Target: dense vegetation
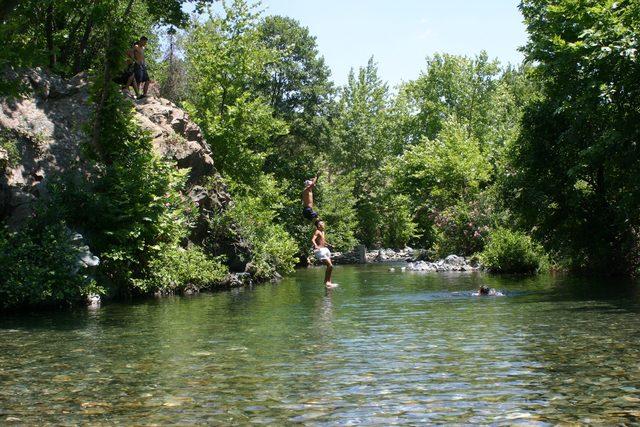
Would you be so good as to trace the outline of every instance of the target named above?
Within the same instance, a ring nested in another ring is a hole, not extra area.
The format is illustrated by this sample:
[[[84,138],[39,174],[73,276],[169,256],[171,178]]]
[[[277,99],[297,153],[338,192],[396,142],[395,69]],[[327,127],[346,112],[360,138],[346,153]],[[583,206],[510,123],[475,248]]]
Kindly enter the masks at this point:
[[[640,4],[624,1],[524,0],[520,6],[530,35],[523,66],[501,65],[484,52],[470,58],[439,53],[427,58],[420,76],[393,89],[380,79],[374,59],[350,72],[346,85],[337,88],[309,30],[289,17],[263,15],[247,1],[197,2],[198,17],[187,17],[181,0],[142,0],[87,2],[25,0],[9,2],[0,10],[0,36],[7,46],[0,54],[0,66],[44,66],[67,77],[83,70],[91,73],[96,114],[87,147],[99,172],[79,186],[62,185],[49,204],[63,205],[54,219],[4,233],[0,242],[0,264],[9,269],[0,286],[3,304],[67,300],[97,288],[86,278],[65,281],[71,290],[56,291],[51,278],[40,282],[42,260],[29,262],[27,246],[60,246],[50,277],[61,277],[73,271],[71,251],[62,240],[65,228],[86,229],[93,250],[103,259],[97,280],[126,293],[181,289],[190,284],[205,287],[221,280],[228,268],[207,243],[200,246],[187,243],[194,213],[182,194],[186,176],[153,154],[149,139],[133,121],[131,109],[110,79],[122,66],[122,50],[140,34],[152,35],[149,62],[162,94],[187,110],[201,128],[234,200],[232,208],[210,220],[211,236],[233,233],[252,250],[243,262],[256,279],[266,279],[290,271],[298,258],[308,255],[311,225],[300,216],[300,193],[303,180],[320,174],[315,203],[328,226],[328,239],[337,250],[349,250],[359,242],[370,248],[415,246],[427,249],[430,256],[479,254],[493,271],[534,272],[546,263],[545,251],[554,255],[555,263],[582,270],[610,274],[636,274],[639,261],[640,192],[635,184],[639,169],[637,140],[640,133],[640,69],[637,58]],[[63,208],[72,203],[86,207],[81,212]],[[15,91],[11,82],[3,82],[2,91]],[[82,212],[98,213],[90,221]]]

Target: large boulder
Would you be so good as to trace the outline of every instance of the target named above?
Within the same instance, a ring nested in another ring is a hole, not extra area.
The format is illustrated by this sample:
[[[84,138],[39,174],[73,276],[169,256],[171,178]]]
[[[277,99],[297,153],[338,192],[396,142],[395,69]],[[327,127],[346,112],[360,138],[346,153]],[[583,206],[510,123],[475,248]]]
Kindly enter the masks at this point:
[[[89,101],[88,79],[84,73],[69,79],[64,79],[39,69],[28,69],[21,73],[10,70],[5,72],[5,77],[20,81],[23,92],[17,97],[0,97],[0,138],[15,145],[20,159],[12,164],[8,162],[5,148],[0,150],[0,165],[4,172],[0,180],[0,214],[12,225],[20,224],[29,213],[33,201],[44,194],[48,178],[74,169],[78,172],[86,174],[93,173],[82,155],[81,142],[87,140],[93,105]],[[150,97],[134,103],[137,122],[152,135],[154,150],[164,158],[175,162],[178,167],[190,169],[188,180],[189,191],[206,177],[212,176],[221,181],[215,169],[210,150],[197,125],[191,121],[185,112],[166,99]],[[221,204],[228,204],[228,195],[215,194]]]
[[[66,172],[75,172],[75,176],[86,176],[96,172],[91,169],[91,163],[84,158],[81,144],[89,138],[90,124],[93,108],[89,98],[89,84],[86,74],[80,74],[68,80],[48,73],[39,68],[16,72],[10,69],[4,72],[4,77],[21,83],[21,94],[15,97],[0,97],[0,213],[0,219],[5,221],[11,226],[18,227],[32,212],[35,200],[46,195],[46,183],[50,178]],[[209,221],[212,215],[220,215],[232,202],[222,179],[215,169],[211,150],[203,137],[199,127],[189,119],[187,113],[166,99],[151,96],[142,100],[132,101],[137,122],[152,136],[154,150],[164,159],[174,162],[180,168],[189,168],[186,195],[198,204],[200,211],[200,220],[194,229],[192,240],[200,244],[206,238]],[[248,257],[240,255],[249,249],[227,236],[228,242],[218,242],[217,250],[238,261]],[[11,144],[19,158],[11,162],[4,144]],[[243,270],[243,265],[236,265],[236,269]]]
[[[155,151],[160,154],[163,158],[175,161],[179,168],[190,168],[189,183],[194,184],[200,182],[202,177],[211,175],[215,173],[214,163],[211,157],[211,151],[204,139],[199,127],[189,119],[188,114],[168,100],[161,98],[146,98],[135,102],[136,118],[140,125],[151,134]]]

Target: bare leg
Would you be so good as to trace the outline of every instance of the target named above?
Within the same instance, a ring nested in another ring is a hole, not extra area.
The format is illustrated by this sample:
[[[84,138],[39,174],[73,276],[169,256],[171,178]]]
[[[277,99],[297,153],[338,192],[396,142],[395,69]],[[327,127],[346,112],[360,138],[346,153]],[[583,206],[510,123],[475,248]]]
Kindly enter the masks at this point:
[[[127,85],[127,89],[129,86],[133,86],[136,97],[137,96],[139,95],[139,89],[138,84],[135,78],[135,76],[133,73],[129,78]]]
[[[331,279],[333,267],[332,263],[330,259],[327,259],[322,262],[326,265],[325,280],[325,284],[326,286],[330,286],[332,284]]]

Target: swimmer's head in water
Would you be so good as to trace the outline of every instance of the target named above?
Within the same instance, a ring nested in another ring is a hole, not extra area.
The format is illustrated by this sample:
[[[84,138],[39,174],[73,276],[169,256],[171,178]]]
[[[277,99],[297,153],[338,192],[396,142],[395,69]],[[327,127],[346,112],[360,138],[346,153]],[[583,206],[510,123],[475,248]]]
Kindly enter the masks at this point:
[[[490,292],[490,288],[484,285],[479,288],[478,293],[480,295],[489,295]]]
[[[304,186],[307,187],[311,185],[312,183],[313,185],[313,181],[311,180],[305,180],[304,182]]]

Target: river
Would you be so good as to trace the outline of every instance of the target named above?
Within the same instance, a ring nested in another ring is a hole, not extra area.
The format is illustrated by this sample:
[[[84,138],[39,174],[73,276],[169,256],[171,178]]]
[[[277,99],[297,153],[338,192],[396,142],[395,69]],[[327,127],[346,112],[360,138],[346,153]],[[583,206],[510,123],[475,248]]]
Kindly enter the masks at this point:
[[[604,424],[640,422],[640,300],[633,291],[610,293],[591,281],[543,276],[532,278],[491,277],[478,273],[432,273],[390,272],[385,265],[335,267],[334,278],[341,286],[327,294],[322,285],[323,268],[303,269],[279,283],[213,294],[109,304],[99,308],[0,316],[0,424],[250,424],[412,424],[439,423],[553,424],[563,422]],[[471,294],[481,283],[506,292],[504,297],[476,297]]]

